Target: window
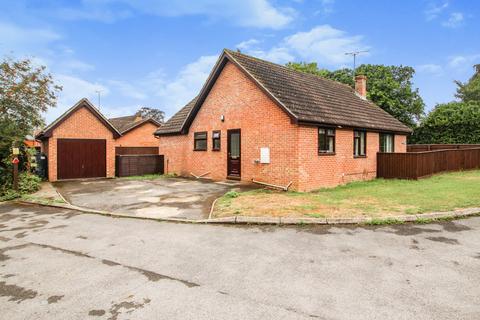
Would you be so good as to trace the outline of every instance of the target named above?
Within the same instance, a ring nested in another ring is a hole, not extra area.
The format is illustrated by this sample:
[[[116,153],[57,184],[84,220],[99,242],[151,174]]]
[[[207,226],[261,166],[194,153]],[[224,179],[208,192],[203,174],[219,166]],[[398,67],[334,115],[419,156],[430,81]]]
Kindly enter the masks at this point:
[[[335,129],[331,128],[319,128],[318,131],[318,150],[319,154],[333,154],[335,151]]]
[[[392,134],[384,133],[380,133],[380,152],[394,152],[394,135]]]
[[[354,133],[354,157],[365,157],[366,155],[366,132],[364,131],[355,130]]]
[[[195,132],[194,135],[194,150],[197,151],[206,151],[207,149],[207,132]]]
[[[221,148],[221,131],[213,131],[212,138],[212,150],[215,151],[219,151]]]

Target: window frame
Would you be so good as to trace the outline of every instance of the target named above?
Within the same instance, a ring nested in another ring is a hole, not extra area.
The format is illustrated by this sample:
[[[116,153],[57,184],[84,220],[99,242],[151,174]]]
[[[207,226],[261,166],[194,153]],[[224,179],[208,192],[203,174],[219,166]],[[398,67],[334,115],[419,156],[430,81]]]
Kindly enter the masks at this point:
[[[213,130],[212,133],[212,151],[221,151],[221,130]],[[218,148],[215,147],[215,140],[218,140]],[[218,138],[215,138],[215,134],[218,133]]]
[[[366,158],[367,156],[367,131],[363,129],[354,129],[353,132],[353,157],[356,158]],[[355,145],[356,140],[358,139],[359,140],[359,144],[361,147],[361,135],[360,137],[356,137],[356,134],[357,132],[364,136],[364,142],[363,146],[364,146],[363,154],[356,154]]]
[[[380,132],[379,135],[379,152],[384,153],[394,153],[395,151],[395,134],[390,132]],[[392,138],[392,151],[387,151],[383,150],[382,152],[382,137],[384,137],[385,136],[391,136]]]
[[[208,132],[206,131],[202,131],[200,132],[194,132],[194,146],[193,150],[196,151],[207,151],[208,149]],[[205,141],[205,148],[197,148],[197,141]],[[198,138],[197,136],[201,134],[205,134],[205,138]]]
[[[318,155],[335,155],[336,149],[336,131],[334,127],[322,126],[317,128],[317,149]],[[322,149],[321,148],[320,135],[321,137],[320,131],[321,129],[325,130],[325,138],[326,136],[325,143],[324,148],[326,147],[326,149]],[[328,139],[329,137],[333,137],[333,151],[328,151]],[[331,135],[328,134],[328,130],[333,130],[333,134]]]

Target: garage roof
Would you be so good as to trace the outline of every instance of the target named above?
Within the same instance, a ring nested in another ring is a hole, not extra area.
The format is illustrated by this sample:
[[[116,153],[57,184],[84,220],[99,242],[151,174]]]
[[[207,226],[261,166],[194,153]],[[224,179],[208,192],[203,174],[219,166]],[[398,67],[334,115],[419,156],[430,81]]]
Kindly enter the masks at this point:
[[[57,127],[72,115],[76,111],[83,107],[87,108],[94,116],[112,132],[116,139],[122,135],[97,108],[86,98],[83,98],[58,118],[41,131],[35,138],[41,140],[51,137],[53,130]]]

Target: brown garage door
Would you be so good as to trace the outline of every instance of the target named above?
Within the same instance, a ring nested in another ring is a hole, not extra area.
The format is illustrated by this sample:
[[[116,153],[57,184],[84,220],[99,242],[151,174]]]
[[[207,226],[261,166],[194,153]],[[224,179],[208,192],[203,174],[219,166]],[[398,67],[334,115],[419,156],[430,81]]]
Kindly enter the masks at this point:
[[[106,176],[106,140],[94,139],[57,139],[57,173],[58,179],[74,179],[81,178],[104,177]]]

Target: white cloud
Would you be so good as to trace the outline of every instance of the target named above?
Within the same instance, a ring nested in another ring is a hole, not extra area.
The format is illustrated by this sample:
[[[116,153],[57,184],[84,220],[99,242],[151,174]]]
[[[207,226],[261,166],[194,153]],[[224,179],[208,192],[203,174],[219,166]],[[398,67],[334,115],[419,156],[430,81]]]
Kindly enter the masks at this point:
[[[425,11],[424,13],[426,17],[426,20],[429,21],[436,19],[444,10],[448,8],[449,4],[448,0],[440,3],[430,2],[430,3],[428,7]]]
[[[363,43],[363,36],[359,35],[349,35],[344,31],[332,27],[328,25],[317,26],[306,32],[299,32],[286,37],[277,45],[267,50],[263,50],[257,46],[249,46],[246,52],[257,57],[279,63],[284,63],[296,59],[315,61],[320,64],[337,67],[351,62],[351,57],[344,54],[347,52],[369,49],[369,46]]]
[[[274,5],[268,0],[199,0],[195,1],[183,0],[172,1],[162,0],[155,1],[149,0],[83,0],[83,8],[67,8],[57,9],[57,16],[68,19],[86,19],[99,20],[105,22],[110,22],[131,16],[134,12],[151,15],[176,17],[177,16],[199,15],[207,17],[210,19],[221,19],[229,21],[236,25],[250,27],[279,29],[291,24],[297,12],[290,8],[282,8]]]
[[[74,76],[62,74],[58,74],[53,78],[56,82],[63,86],[63,89],[59,95],[57,107],[50,110],[46,115],[47,123],[50,123],[84,97],[89,99],[97,108],[97,91],[101,91],[101,97],[105,97],[110,94],[110,90],[106,86],[99,83],[90,82],[88,81]]]
[[[69,58],[67,59],[58,61],[58,66],[56,67],[60,70],[68,72],[85,72],[94,70],[95,68],[94,66],[90,64],[74,58]]]
[[[419,72],[426,73],[434,75],[438,75],[442,74],[443,70],[442,66],[441,66],[437,64],[424,64],[416,67],[416,70]]]
[[[264,51],[259,49],[255,50],[251,50],[248,52],[249,54],[259,58],[262,59],[276,63],[282,64],[291,61],[295,59],[294,55],[290,52],[288,48],[282,47],[274,47],[266,51]]]
[[[462,13],[458,12],[453,12],[455,13],[451,13],[447,21],[444,21],[442,24],[443,26],[451,28],[455,28],[460,26],[463,24],[464,20],[464,16]]]
[[[31,51],[40,49],[42,50],[46,49],[47,45],[62,38],[58,33],[46,28],[34,28],[22,27],[15,24],[4,22],[0,22],[0,53],[7,54],[11,53],[24,55],[28,54],[31,55]]]
[[[166,112],[169,113],[183,106],[191,100],[196,95],[197,95],[212,69],[219,56],[213,55],[215,56],[203,56],[194,62],[186,65],[178,74],[174,79],[168,79],[162,72],[157,72],[149,75],[144,84],[150,86],[149,90],[161,99],[161,105],[164,106]]]
[[[259,44],[260,42],[259,40],[255,39],[248,39],[250,40],[243,41],[239,43],[234,47],[241,50],[246,50],[250,49],[255,46]]]
[[[124,81],[114,80],[108,80],[107,82],[109,86],[118,90],[118,93],[125,97],[127,97],[139,100],[144,100],[148,97],[146,93],[141,90],[130,83]]]
[[[344,53],[359,50],[366,50],[370,48],[362,43],[363,37],[358,35],[354,36],[349,36],[345,32],[327,25],[318,26],[307,32],[300,32],[286,38],[285,43],[290,48],[299,56],[304,59],[315,60],[320,63],[335,65],[349,62],[351,58]]]
[[[335,2],[335,0],[321,0],[319,1],[320,5],[320,9],[314,12],[314,15],[318,15],[320,14],[327,15],[331,14],[334,10],[333,9]]]
[[[480,54],[472,54],[470,55],[457,55],[449,57],[448,61],[448,65],[449,67],[458,71],[465,71],[470,70],[473,65],[476,64],[480,63]]]

